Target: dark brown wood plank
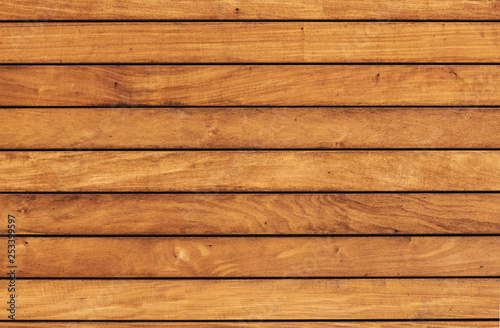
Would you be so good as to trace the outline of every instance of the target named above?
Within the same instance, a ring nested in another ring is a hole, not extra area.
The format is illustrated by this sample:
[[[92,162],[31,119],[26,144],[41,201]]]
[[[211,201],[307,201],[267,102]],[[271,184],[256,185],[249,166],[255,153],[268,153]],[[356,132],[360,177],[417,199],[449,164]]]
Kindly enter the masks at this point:
[[[422,106],[448,106],[489,105],[496,106],[500,104],[500,65],[297,65],[241,65],[147,66],[14,66],[0,66],[0,106],[132,106],[136,105],[153,106],[353,106],[361,105]]]
[[[500,276],[500,237],[447,237],[229,237],[117,237],[95,238],[67,237],[18,237],[16,251],[17,277],[46,277],[50,278],[81,277],[109,278],[114,277],[174,278],[193,277],[388,277],[439,277]],[[4,267],[8,266],[7,257],[0,262]],[[3,243],[7,244],[7,237],[3,237]]]
[[[18,234],[79,235],[186,235],[290,234],[500,234],[500,194],[200,194],[27,194],[2,194],[0,200],[3,216],[10,214],[16,217],[16,230]],[[7,234],[7,226],[2,226],[3,234]]]
[[[211,320],[347,319],[459,319],[498,318],[499,296],[499,279],[392,279],[292,280],[277,279],[273,280],[17,280],[19,310],[17,320]],[[6,300],[8,281],[2,280],[0,286]]]
[[[7,0],[2,3],[0,14],[0,20],[128,20],[161,19],[184,20],[202,19],[225,20],[252,19],[250,20],[289,19],[297,20],[304,19],[320,20],[325,19],[389,19],[396,20],[400,19],[461,20],[500,20],[500,8],[497,1],[469,1],[465,0],[443,1],[438,0],[420,1],[403,0],[398,2],[386,0],[351,1],[329,0],[320,1],[310,0],[290,0],[285,2],[276,0],[246,0],[206,1],[184,0],[172,1],[150,0],[124,0],[117,2],[110,0],[46,0],[42,2],[35,0]]]
[[[228,63],[374,63],[387,62],[408,63],[439,63],[500,62],[499,27],[498,23],[445,22],[406,23],[326,22],[236,22],[160,23],[128,22],[124,23],[8,23],[0,25],[0,39],[4,40],[0,45],[0,63]]]
[[[156,151],[152,152],[138,151],[55,151],[33,152],[5,151],[0,153],[0,191],[7,192],[42,191],[95,191],[126,191],[130,192],[151,191],[189,192],[252,191],[458,191],[500,191],[500,152],[496,151]]]
[[[296,149],[391,148],[422,148],[427,149],[450,148],[500,148],[500,139],[497,135],[500,118],[500,108],[2,108],[0,112],[0,149],[79,149],[83,148],[114,149],[150,149],[154,148],[173,149],[246,149]]]

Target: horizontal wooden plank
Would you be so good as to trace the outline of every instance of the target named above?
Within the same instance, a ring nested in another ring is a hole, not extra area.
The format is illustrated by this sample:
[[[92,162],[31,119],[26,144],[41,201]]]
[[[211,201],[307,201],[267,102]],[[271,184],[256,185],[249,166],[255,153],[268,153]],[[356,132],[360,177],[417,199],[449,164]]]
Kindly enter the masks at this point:
[[[170,191],[174,192],[267,191],[473,191],[500,191],[500,152],[496,151],[152,151],[86,151],[82,152],[68,151],[5,151],[0,153],[0,192],[46,191]]]
[[[324,328],[396,328],[404,328],[408,327],[421,328],[498,328],[498,323],[490,321],[427,321],[379,322],[302,322],[298,321],[276,322],[217,322],[140,322],[20,322],[12,321],[10,322],[0,322],[0,328],[98,328],[102,327],[111,328],[179,328],[183,327],[190,328]]]
[[[111,0],[100,0],[96,1],[88,0],[47,0],[42,2],[35,0],[9,0],[3,2],[0,11],[0,20],[107,20],[162,19],[185,20],[207,19],[222,20],[255,19],[310,19],[314,20],[333,19],[411,19],[456,20],[492,20],[500,18],[500,10],[497,1],[473,1],[461,0],[447,1],[431,0],[422,2],[407,0],[397,1],[381,0],[355,1],[326,0],[322,1],[308,0],[295,0],[284,2],[276,0],[231,0],[208,2],[202,2],[194,0],[165,1],[157,0],[123,0],[118,3]]]
[[[499,283],[497,279],[399,279],[325,280],[307,279],[289,280],[278,279],[270,280],[17,280],[16,285],[18,308],[17,320],[205,320],[344,319],[458,319],[498,318],[499,296]],[[6,300],[8,281],[2,280],[0,286]]]
[[[294,234],[500,234],[500,194],[68,194],[2,194],[0,198],[3,218],[10,214],[16,217],[16,230],[17,234],[80,235],[184,235]],[[0,227],[3,234],[7,234],[7,225]]]
[[[422,148],[426,149],[449,148],[500,148],[500,139],[497,135],[500,118],[500,108],[4,108],[0,110],[0,149],[68,149],[73,148],[124,149],[128,148],[141,149],[161,148],[166,149],[257,149],[261,148],[274,149],[312,148],[319,149],[370,148]]]
[[[148,65],[134,66],[13,66],[0,66],[0,106],[208,106],[348,106],[367,105],[435,106],[500,105],[500,65],[297,65],[217,65],[171,66]]]
[[[17,237],[16,260],[18,277],[47,277],[51,278],[82,277],[108,278],[113,277],[157,277],[161,278],[208,277],[397,277],[500,276],[500,237],[367,237],[363,238],[341,237],[124,237],[91,238],[66,237]],[[4,267],[8,266],[7,257],[0,262]],[[3,243],[6,244],[7,237],[3,237]]]
[[[382,62],[435,63],[500,62],[500,26],[496,23],[442,23],[438,22],[422,23],[304,22],[264,22],[138,23],[9,23],[0,25],[0,39],[4,40],[0,45],[0,63],[213,63],[315,63],[347,63],[351,62],[376,63]]]

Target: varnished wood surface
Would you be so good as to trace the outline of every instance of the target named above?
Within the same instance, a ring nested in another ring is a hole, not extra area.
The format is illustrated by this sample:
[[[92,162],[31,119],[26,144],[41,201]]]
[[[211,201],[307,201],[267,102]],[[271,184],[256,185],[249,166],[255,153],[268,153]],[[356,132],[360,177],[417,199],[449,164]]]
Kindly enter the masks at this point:
[[[5,151],[0,153],[0,190],[7,192],[40,191],[133,191],[207,192],[234,191],[244,192],[253,191],[467,191],[500,191],[500,152],[496,151],[153,151],[86,151],[82,152],[66,151],[25,152]]]
[[[0,25],[0,63],[230,63],[350,63],[380,63],[384,62],[409,63],[441,63],[500,62],[500,26],[496,23],[443,23],[439,22],[423,23],[393,23],[327,22],[260,22],[146,23],[9,23]]]
[[[402,328],[406,327],[423,328],[497,328],[499,323],[491,321],[468,321],[464,322],[456,321],[432,321],[428,322],[424,321],[380,322],[295,322],[263,322],[259,321],[251,322],[238,321],[234,322],[184,322],[180,323],[176,322],[17,322],[13,321],[8,323],[0,322],[0,328],[97,328],[101,327],[112,328],[177,328],[181,327],[194,328],[324,328],[360,328],[364,327],[369,328]]]
[[[426,149],[449,148],[500,148],[498,129],[500,122],[500,108],[409,108],[6,108],[0,109],[0,149],[86,149],[90,148],[109,149],[152,149],[156,148],[171,149],[266,149],[320,148],[325,149],[366,148],[419,148]]]
[[[422,1],[405,0],[396,2],[388,0],[351,1],[329,0],[320,1],[310,0],[293,0],[284,2],[277,0],[252,0],[248,1],[234,0],[203,2],[192,0],[169,1],[153,0],[126,0],[118,2],[110,0],[47,0],[42,2],[35,0],[5,0],[0,11],[0,20],[142,20],[147,19],[196,20],[236,20],[240,19],[257,20],[274,20],[285,19],[300,20],[351,19],[396,20],[400,19],[417,20],[425,19],[432,20],[500,20],[500,9],[497,1],[470,1],[464,0],[442,1],[438,0]]]
[[[274,279],[270,280],[57,280],[18,280],[19,294],[19,320],[170,320],[248,320],[347,319],[457,319],[498,318],[499,298],[499,279],[344,279],[340,280],[308,279],[290,280]],[[0,286],[5,299],[7,281],[2,279]]]
[[[3,234],[16,232],[16,280],[0,279],[0,301],[11,299],[6,285],[16,283],[16,319],[29,322],[6,322],[8,311],[0,319],[0,327],[43,328],[157,328],[161,327],[242,328],[358,328],[492,328],[498,325],[500,298],[500,143],[498,135],[500,96],[500,1],[459,0],[400,1],[278,0],[169,1],[159,0],[4,0],[0,6],[0,210],[4,218],[15,215],[15,228],[3,224]],[[0,257],[0,265],[7,269],[7,257]]]
[[[0,202],[3,216],[11,214],[18,218],[16,229],[18,234],[48,235],[223,235],[342,234],[500,234],[500,194],[487,194],[68,194],[0,194]],[[7,234],[7,226],[2,226],[3,234]]]
[[[64,237],[53,238],[17,237],[18,277],[89,277],[98,278],[121,277],[201,277],[405,277],[500,276],[500,237],[469,237],[270,237],[120,237],[92,238]],[[7,260],[1,260],[0,264],[7,266]]]
[[[272,65],[203,65],[173,66],[151,65],[127,66],[14,66],[0,66],[0,106],[132,106],[136,105],[153,106],[363,106],[377,105],[406,106],[478,106],[485,105],[498,106],[500,102],[500,65]]]

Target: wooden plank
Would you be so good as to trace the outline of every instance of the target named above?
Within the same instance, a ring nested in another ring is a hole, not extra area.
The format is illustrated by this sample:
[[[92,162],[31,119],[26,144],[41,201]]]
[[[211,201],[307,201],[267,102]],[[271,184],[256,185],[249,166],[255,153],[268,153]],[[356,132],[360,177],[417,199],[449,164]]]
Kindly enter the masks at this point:
[[[381,322],[302,322],[245,322],[184,322],[180,323],[176,322],[77,322],[20,322],[12,321],[10,322],[0,322],[0,328],[10,328],[14,327],[19,328],[98,328],[102,327],[111,328],[177,328],[181,327],[192,328],[324,328],[360,328],[364,327],[369,328],[404,328],[408,327],[421,328],[497,328],[499,323],[490,321],[439,321],[429,322],[425,321]]]
[[[16,217],[16,230],[17,234],[80,235],[186,235],[290,234],[500,234],[500,194],[68,194],[2,194],[0,198],[3,218],[10,214]],[[7,234],[7,224],[0,227],[3,234]]]
[[[376,63],[384,62],[435,63],[500,62],[499,27],[497,23],[444,23],[438,22],[418,23],[314,22],[230,22],[224,23],[210,22],[188,23],[129,23],[9,23],[0,25],[0,39],[5,40],[0,45],[0,63],[228,63],[347,63],[351,62]]]
[[[34,322],[13,321],[7,322],[0,322],[0,327],[15,328],[95,328],[99,327],[128,328],[174,328],[185,327],[192,328],[196,327],[203,328],[251,328],[255,327],[270,328],[319,328],[323,327],[330,328],[359,328],[363,327],[372,328],[402,328],[406,327],[423,328],[498,328],[498,322],[492,321],[434,321],[400,321],[396,322],[388,321],[311,321],[304,322],[300,321],[272,322],[253,321],[209,322],[136,322],[109,322],[105,321],[95,322]]]
[[[129,192],[152,191],[192,192],[251,191],[449,191],[500,191],[500,152],[496,151],[153,151],[86,151],[82,152],[66,151],[5,151],[0,153],[0,191],[7,192],[42,191],[95,191],[125,191]]]
[[[490,105],[495,106],[500,104],[500,65],[287,65],[241,65],[147,66],[0,66],[0,106],[132,106],[136,105],[153,106],[353,106],[361,105],[442,106]]]
[[[305,149],[386,148],[422,148],[427,149],[450,148],[500,148],[500,139],[497,135],[500,122],[500,108],[494,108],[4,108],[0,110],[0,149],[80,149],[84,148],[113,149],[149,149],[153,148],[174,149],[249,149]]]
[[[273,19],[309,19],[313,20],[334,19],[395,19],[463,20],[498,20],[500,16],[500,9],[496,1],[469,1],[465,0],[443,1],[436,0],[420,1],[403,0],[397,2],[386,0],[351,1],[329,0],[318,1],[314,0],[293,0],[285,2],[274,0],[249,0],[245,1],[235,0],[204,2],[193,0],[166,1],[156,0],[124,0],[119,2],[108,0],[93,1],[89,0],[47,0],[42,2],[35,0],[9,0],[3,2],[0,11],[0,20],[108,20],[163,19],[182,20],[211,19],[215,20],[262,19],[266,20]]]
[[[5,327],[9,328],[13,327],[20,328],[95,328],[102,327],[125,328],[177,328],[181,327],[194,328],[284,328],[359,328],[363,327],[370,328],[403,328],[407,327],[424,328],[498,328],[498,323],[490,321],[434,321],[428,322],[424,321],[384,322],[323,322],[289,322],[239,322],[184,322],[180,323],[174,322],[96,322],[52,322],[48,323],[30,322],[0,322],[0,327]]]
[[[348,279],[334,280],[298,279],[292,280],[276,279],[272,280],[17,280],[16,285],[18,308],[17,320],[212,320],[347,319],[461,319],[498,318],[499,298],[499,279],[368,279],[354,280]],[[2,280],[0,284],[2,292],[6,294],[8,281]]]
[[[34,278],[45,277],[51,278],[82,277],[109,278],[120,277],[168,278],[201,277],[393,277],[500,276],[500,237],[449,237],[367,237],[363,238],[341,237],[123,237],[92,238],[70,237],[18,237],[16,251],[17,276]],[[8,266],[7,257],[0,262],[4,267]],[[3,243],[7,245],[7,237],[3,237]]]

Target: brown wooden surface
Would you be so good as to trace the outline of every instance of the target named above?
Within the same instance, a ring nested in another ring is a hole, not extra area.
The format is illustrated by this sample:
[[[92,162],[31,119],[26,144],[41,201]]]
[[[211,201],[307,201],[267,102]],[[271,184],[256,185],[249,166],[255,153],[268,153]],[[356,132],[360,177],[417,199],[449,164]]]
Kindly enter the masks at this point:
[[[268,237],[152,237],[60,238],[17,237],[18,277],[93,277],[98,278],[121,277],[269,277],[395,277],[500,276],[500,237],[469,237],[460,237]],[[2,259],[1,264],[7,266],[7,259]],[[7,244],[5,236],[2,243]]]
[[[5,151],[0,153],[0,190],[7,192],[38,191],[169,191],[173,192],[268,191],[488,191],[500,191],[500,152],[496,151],[156,151],[152,152],[138,151],[86,151],[82,152],[66,151],[25,152]]]
[[[12,213],[17,219],[17,234],[52,235],[229,235],[240,234],[261,235],[278,234],[483,234],[500,234],[500,194],[71,194],[67,195],[61,194],[2,194],[0,200],[4,217]],[[2,226],[2,233],[7,235],[7,226]]]
[[[209,148],[224,149],[257,149],[261,148],[274,149],[312,148],[333,149],[356,148],[421,148],[425,149],[448,148],[500,148],[498,129],[500,122],[500,108],[471,108],[456,108],[6,108],[0,109],[0,149],[21,149],[80,148],[121,149],[125,148],[146,149],[159,148],[170,149]]]
[[[288,322],[263,322],[259,321],[251,322],[184,322],[180,323],[174,322],[17,322],[13,321],[8,323],[0,322],[1,328],[92,328],[106,327],[107,328],[177,328],[181,327],[194,328],[324,328],[402,328],[406,327],[423,328],[497,328],[499,323],[491,321],[468,321],[464,322],[456,321],[434,321],[427,322],[423,321],[411,322],[413,321],[393,322]]]
[[[311,0],[293,0],[284,2],[277,0],[252,0],[248,1],[234,0],[202,2],[193,0],[167,1],[157,0],[126,0],[118,2],[110,0],[47,0],[42,2],[35,0],[7,0],[2,3],[0,14],[0,19],[5,20],[130,20],[157,19],[193,20],[200,19],[227,20],[249,19],[253,20],[286,19],[300,20],[307,19],[413,19],[454,20],[498,20],[500,16],[500,8],[497,1],[478,1],[456,0],[442,1],[438,0],[422,1],[403,0],[398,2],[387,0],[352,1],[328,0],[321,1]]]
[[[0,63],[213,63],[312,63],[316,62],[331,63],[365,62],[370,63],[393,62],[419,63],[500,62],[500,26],[496,23],[443,23],[439,22],[425,23],[393,23],[323,22],[246,22],[204,23],[14,23],[0,24]]]
[[[435,106],[474,106],[487,105],[498,106],[500,102],[500,65],[297,65],[224,65],[164,66],[158,65],[120,66],[15,66],[0,66],[0,106],[131,106],[135,105],[158,106],[332,106],[382,105]]]
[[[499,298],[499,279],[386,279],[298,280],[269,280],[58,280],[17,280],[19,291],[18,301],[19,307],[18,320],[36,319],[41,320],[200,320],[347,319],[457,319],[498,318]],[[2,280],[0,285],[3,295],[7,293],[7,281]]]
[[[157,328],[161,327],[244,328],[403,328],[492,328],[498,326],[500,299],[500,144],[498,136],[500,96],[500,0],[369,0],[365,1],[313,0],[237,0],[209,1],[187,0],[4,0],[0,6],[0,207],[3,218],[16,217],[16,319],[34,322],[7,322],[8,311],[0,319],[0,327],[43,328]],[[6,255],[0,262],[6,271],[0,282],[0,302],[9,301],[9,269]],[[1,230],[4,247],[12,231],[4,224]]]

